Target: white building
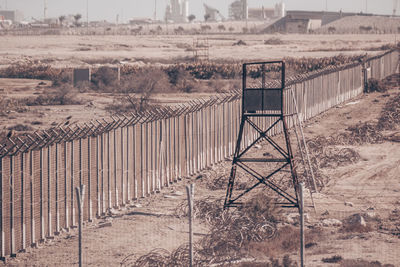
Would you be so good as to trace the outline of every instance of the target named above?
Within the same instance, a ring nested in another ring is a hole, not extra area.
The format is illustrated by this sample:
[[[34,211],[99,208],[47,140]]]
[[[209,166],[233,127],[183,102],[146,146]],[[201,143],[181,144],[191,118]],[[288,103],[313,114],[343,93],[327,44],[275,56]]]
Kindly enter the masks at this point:
[[[189,0],[170,0],[170,4],[168,4],[166,8],[165,18],[168,22],[170,20],[176,23],[188,22],[189,10]]]
[[[275,9],[274,16],[278,18],[281,18],[285,16],[286,15],[285,8],[285,4],[281,2],[281,3],[275,5]]]

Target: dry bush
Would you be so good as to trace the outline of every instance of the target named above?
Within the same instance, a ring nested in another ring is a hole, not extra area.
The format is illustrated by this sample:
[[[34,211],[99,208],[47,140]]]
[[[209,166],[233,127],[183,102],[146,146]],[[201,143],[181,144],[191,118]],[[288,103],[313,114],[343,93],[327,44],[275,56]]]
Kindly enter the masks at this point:
[[[264,44],[269,45],[281,45],[285,43],[279,38],[271,37],[273,38],[270,38],[264,41]]]
[[[349,260],[345,259],[347,260],[342,260],[340,263],[340,267],[394,267],[394,265],[390,264],[384,264],[384,265],[378,261],[371,261],[371,262],[364,260],[360,259],[356,260]]]
[[[334,256],[326,258],[324,258],[323,257],[322,262],[327,263],[338,263],[342,261],[343,260],[342,256],[338,255],[334,255]]]
[[[266,203],[272,203],[267,196],[259,196],[260,200],[251,200],[245,204],[245,207],[236,210],[232,209],[227,210],[223,210],[223,200],[210,199],[196,200],[194,207],[194,216],[207,222],[210,226],[210,233],[197,243],[195,251],[196,255],[196,261],[195,266],[206,266],[211,263],[220,262],[224,262],[239,258],[245,255],[243,248],[251,242],[259,242],[273,237],[275,232],[275,222],[270,220],[270,218],[276,218],[275,209],[271,207],[267,207],[267,204],[261,203],[264,199]],[[172,266],[187,266],[187,262],[186,258],[178,257],[174,255],[187,255],[187,250],[186,254],[182,254],[182,250],[178,249],[171,253],[170,257],[163,261],[171,263],[171,259],[175,259]],[[177,206],[176,214],[181,217],[188,214],[186,201]],[[151,253],[140,258],[147,259],[146,263],[153,259],[155,255]],[[148,265],[137,265],[133,264],[132,266],[150,266]],[[156,257],[162,259],[162,254]],[[261,212],[255,216],[256,211]]]
[[[397,95],[388,101],[383,109],[383,110],[377,124],[377,128],[380,130],[391,130],[395,128],[400,124],[400,94],[397,94]]]
[[[97,91],[108,92],[112,92],[116,90],[118,85],[117,75],[117,71],[111,68],[107,67],[101,67],[91,75],[91,81],[93,85],[93,89]]]
[[[233,46],[246,46],[247,44],[245,41],[241,40],[238,41],[234,43],[233,42]]]
[[[283,261],[279,261],[279,259],[270,258],[269,262],[258,263],[252,262],[245,263],[241,263],[237,265],[235,265],[233,266],[240,267],[298,267],[297,262],[291,260],[289,255],[285,255],[282,260]]]
[[[290,226],[285,226],[277,230],[273,238],[262,242],[251,242],[248,246],[248,250],[252,253],[270,256],[271,257],[276,257],[281,255],[287,253],[298,250],[299,246],[300,246],[299,231],[297,228]]]
[[[369,78],[366,87],[366,92],[386,92],[387,90],[387,89],[383,82],[373,78]]]
[[[49,89],[41,94],[34,98],[29,98],[25,100],[27,106],[37,106],[58,105],[79,105],[83,103],[83,101],[77,98],[77,90],[72,85],[64,84],[60,86],[53,89]]]
[[[32,127],[28,125],[19,124],[6,128],[9,130],[17,131],[19,132],[23,132],[32,131],[33,129]]]
[[[158,69],[150,70],[152,69],[142,69],[123,78],[118,88],[119,94],[114,100],[112,104],[107,106],[106,109],[111,113],[141,112],[155,108],[158,105],[150,104],[150,98],[154,93],[171,92],[171,87],[169,83],[168,76],[162,71]]]
[[[23,78],[32,79],[51,80],[53,81],[62,79],[63,80],[68,80],[70,76],[69,75],[69,69],[60,69],[49,66],[51,65],[39,64],[33,64],[29,63],[23,64],[17,63],[19,64],[14,64],[6,68],[0,70],[0,77],[5,78]]]
[[[195,90],[197,86],[196,82],[193,77],[186,71],[182,70],[178,72],[176,77],[174,79],[174,84],[178,91],[188,93],[195,91]]]
[[[26,105],[25,100],[8,98],[3,96],[0,96],[0,116],[6,116],[11,112],[15,112],[22,113],[28,111],[28,110],[25,105]]]

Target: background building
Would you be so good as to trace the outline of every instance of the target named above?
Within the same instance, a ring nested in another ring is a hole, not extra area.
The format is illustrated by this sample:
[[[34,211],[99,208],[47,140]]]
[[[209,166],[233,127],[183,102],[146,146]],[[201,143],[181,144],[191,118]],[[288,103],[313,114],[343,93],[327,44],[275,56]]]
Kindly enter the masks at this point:
[[[17,10],[0,10],[0,17],[1,17],[5,20],[9,20],[13,22],[14,23],[23,21],[24,19],[23,13]]]
[[[170,0],[170,4],[167,5],[166,10],[165,19],[168,21],[172,21],[176,23],[188,22],[189,10],[189,0]]]

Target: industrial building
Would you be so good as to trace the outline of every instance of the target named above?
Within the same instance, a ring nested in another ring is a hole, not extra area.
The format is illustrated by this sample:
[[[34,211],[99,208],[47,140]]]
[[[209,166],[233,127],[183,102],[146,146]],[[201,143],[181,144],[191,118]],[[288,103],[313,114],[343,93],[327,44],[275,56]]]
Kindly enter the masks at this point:
[[[286,16],[277,21],[273,24],[267,27],[263,32],[266,33],[280,32],[285,33],[308,33],[319,28],[324,25],[339,19],[346,16],[353,16],[357,13],[332,12],[316,11],[307,11],[295,10],[293,11],[287,11]]]
[[[167,5],[166,10],[165,17],[166,21],[171,21],[175,23],[181,23],[188,22],[189,10],[189,0],[170,0],[170,3]]]
[[[248,8],[248,18],[251,20],[257,20],[272,19],[281,18],[285,16],[285,7],[284,3],[278,3],[280,4],[276,4],[274,8],[266,8],[263,6],[260,8]]]
[[[24,17],[23,13],[17,10],[0,10],[0,18],[3,20],[8,20],[14,22],[12,23],[20,22],[24,20]]]
[[[225,19],[225,18],[220,12],[220,11],[215,8],[212,7],[206,4],[203,4],[205,11],[205,16],[207,16],[207,21],[220,21],[220,20],[224,21]]]

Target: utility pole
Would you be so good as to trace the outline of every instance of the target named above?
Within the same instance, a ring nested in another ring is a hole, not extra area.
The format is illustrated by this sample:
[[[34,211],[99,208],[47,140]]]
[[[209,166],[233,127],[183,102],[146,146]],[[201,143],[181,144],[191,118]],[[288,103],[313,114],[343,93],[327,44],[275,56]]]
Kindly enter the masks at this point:
[[[365,13],[368,13],[368,0],[365,0],[365,9],[366,7]]]
[[[47,16],[47,0],[44,0],[44,20],[46,20]]]
[[[89,0],[87,0],[86,3],[86,11],[87,25],[87,36],[89,33],[89,17],[88,19],[89,13]]]
[[[155,0],[155,4],[153,5],[155,5],[154,12],[154,21],[158,20],[157,19],[157,0]]]

